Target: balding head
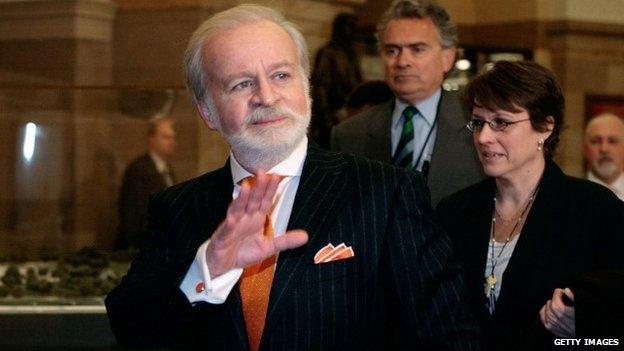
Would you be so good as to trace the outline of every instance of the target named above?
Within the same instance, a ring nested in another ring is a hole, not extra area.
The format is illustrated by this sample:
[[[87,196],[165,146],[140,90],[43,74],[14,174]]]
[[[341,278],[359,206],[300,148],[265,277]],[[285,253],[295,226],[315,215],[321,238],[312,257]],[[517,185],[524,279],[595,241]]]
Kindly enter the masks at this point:
[[[591,172],[605,183],[610,184],[616,180],[623,171],[624,163],[624,121],[616,115],[609,113],[605,113],[592,118],[588,124],[585,131],[584,146],[584,154]]]
[[[174,128],[174,123],[171,118],[163,117],[157,117],[150,120],[148,131],[148,144],[149,150],[164,159],[170,158],[174,154],[176,146],[176,136]]]

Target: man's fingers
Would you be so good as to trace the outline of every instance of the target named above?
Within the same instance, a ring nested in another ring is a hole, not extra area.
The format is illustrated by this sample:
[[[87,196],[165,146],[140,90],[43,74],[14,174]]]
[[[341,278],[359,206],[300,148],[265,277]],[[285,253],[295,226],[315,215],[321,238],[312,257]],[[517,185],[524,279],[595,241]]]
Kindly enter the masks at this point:
[[[251,187],[249,198],[246,205],[245,212],[250,213],[256,212],[259,210],[266,188],[268,182],[266,174],[262,171],[258,171]],[[244,182],[247,183],[251,181],[247,180]]]
[[[282,178],[281,176],[273,174],[267,174],[268,182],[259,210],[264,213],[270,213],[273,205],[273,199],[277,190],[279,184]]]
[[[308,235],[306,231],[302,230],[291,230],[278,237],[274,238],[274,246],[276,250],[276,253],[282,251],[299,247],[305,244],[308,240]]]
[[[239,213],[242,213],[247,205],[249,198],[251,190],[250,184],[247,182],[243,182],[240,189],[239,196],[235,199],[232,202],[228,208],[228,215],[235,215]]]

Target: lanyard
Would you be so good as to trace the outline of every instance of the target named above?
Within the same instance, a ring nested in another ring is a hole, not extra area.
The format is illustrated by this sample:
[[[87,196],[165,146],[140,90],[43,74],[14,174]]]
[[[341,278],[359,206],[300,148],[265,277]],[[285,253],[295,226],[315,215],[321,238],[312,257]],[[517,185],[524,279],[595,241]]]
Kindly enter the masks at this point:
[[[430,139],[433,131],[436,127],[438,118],[437,114],[437,112],[433,123],[428,133],[419,155],[413,167],[416,170],[421,160]],[[426,179],[429,168],[427,164],[426,170],[425,168],[425,163],[423,163],[423,167],[421,172],[422,172]]]

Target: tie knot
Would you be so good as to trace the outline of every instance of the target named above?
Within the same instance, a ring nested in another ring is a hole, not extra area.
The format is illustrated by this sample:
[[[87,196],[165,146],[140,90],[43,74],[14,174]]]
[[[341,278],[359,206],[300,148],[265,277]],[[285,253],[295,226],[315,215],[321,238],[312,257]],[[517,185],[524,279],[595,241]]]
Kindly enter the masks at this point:
[[[408,120],[411,120],[413,116],[419,113],[419,111],[416,107],[409,105],[411,106],[407,106],[403,111],[402,114],[405,118],[406,122]]]
[[[245,183],[249,184],[250,188],[253,188],[255,185],[257,180],[256,176],[248,176],[239,181],[238,184],[242,186]],[[277,176],[279,180],[278,183],[282,181],[285,177],[286,176],[274,174],[267,174],[273,176]]]

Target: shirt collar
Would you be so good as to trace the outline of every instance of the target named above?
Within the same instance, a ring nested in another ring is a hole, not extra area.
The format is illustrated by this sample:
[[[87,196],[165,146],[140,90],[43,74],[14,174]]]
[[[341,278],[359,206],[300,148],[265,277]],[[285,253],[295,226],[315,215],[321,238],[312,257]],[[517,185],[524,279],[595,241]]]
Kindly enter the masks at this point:
[[[291,154],[285,159],[266,172],[281,175],[287,177],[294,177],[301,176],[304,162],[307,154],[308,142],[307,135],[300,142]],[[255,176],[249,172],[237,161],[232,152],[230,152],[230,167],[234,185],[236,185],[242,180],[248,177]]]
[[[406,107],[411,105],[416,107],[424,118],[428,125],[432,126],[435,120],[437,113],[438,104],[441,96],[441,87],[436,92],[424,100],[419,102],[415,104],[411,104],[405,103],[395,98],[395,107],[393,113],[392,124],[393,128],[399,127],[399,125],[402,125],[401,116],[403,111]]]
[[[624,172],[623,172],[613,184],[615,186],[619,189],[624,189]],[[624,195],[623,193],[622,195]]]
[[[596,176],[590,169],[587,173],[587,179],[594,182],[607,187],[612,188],[616,188],[620,189],[624,188],[624,172],[620,174],[620,175],[612,184],[608,184],[601,179]]]
[[[159,156],[155,153],[150,151],[149,154],[150,157],[153,161],[155,165],[158,172],[161,173],[168,171],[168,166],[165,160]]]

